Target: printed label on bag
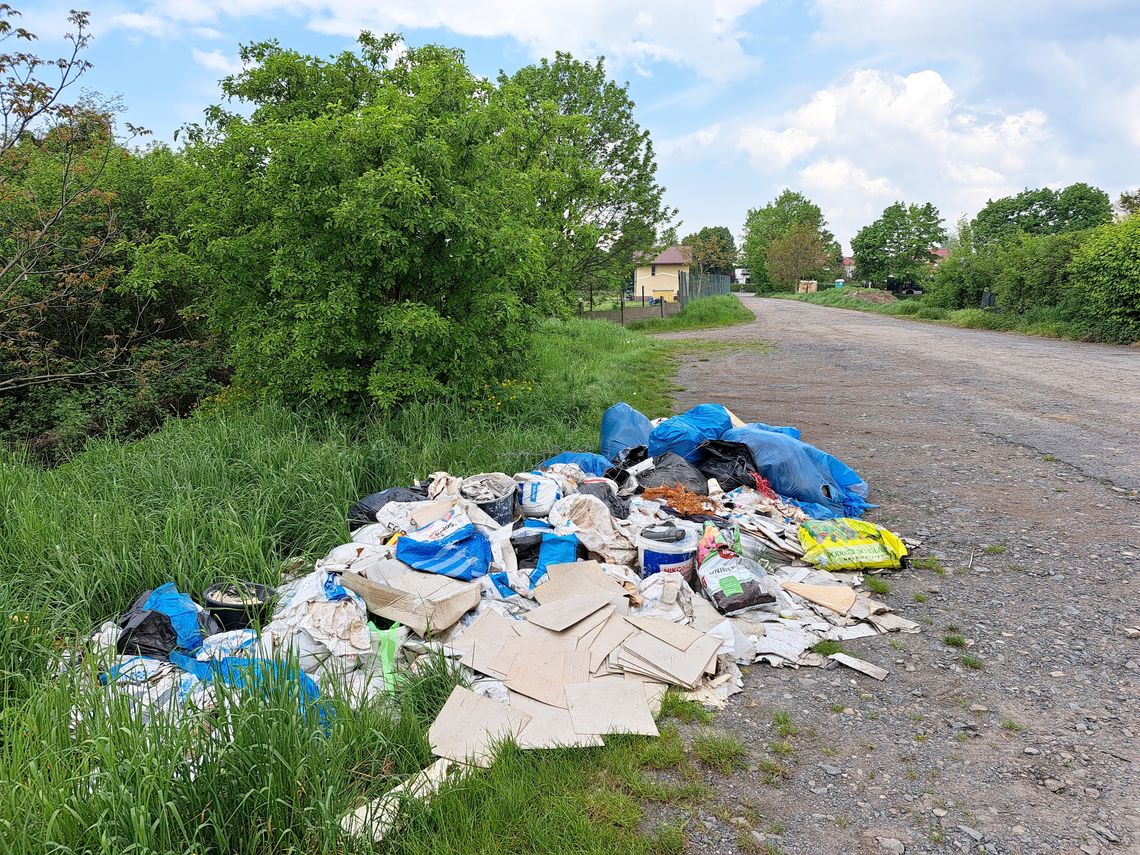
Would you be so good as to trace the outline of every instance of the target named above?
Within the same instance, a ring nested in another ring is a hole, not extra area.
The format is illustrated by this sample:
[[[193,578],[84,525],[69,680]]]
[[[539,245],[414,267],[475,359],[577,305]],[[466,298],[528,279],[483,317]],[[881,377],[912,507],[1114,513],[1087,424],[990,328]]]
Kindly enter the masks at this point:
[[[740,580],[735,576],[728,576],[719,580],[719,585],[722,592],[727,596],[733,596],[740,595],[743,591]]]

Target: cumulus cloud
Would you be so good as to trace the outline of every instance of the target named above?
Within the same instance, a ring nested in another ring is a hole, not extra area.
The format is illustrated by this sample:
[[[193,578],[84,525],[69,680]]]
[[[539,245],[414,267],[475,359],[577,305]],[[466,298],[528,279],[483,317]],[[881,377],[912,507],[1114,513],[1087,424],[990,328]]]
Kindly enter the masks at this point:
[[[394,0],[380,4],[372,0],[170,0],[150,4],[145,13],[117,16],[118,26],[140,29],[152,35],[169,34],[172,25],[209,25],[227,17],[286,13],[301,17],[312,30],[351,38],[366,28],[374,31],[444,29],[462,36],[512,38],[526,47],[536,57],[552,55],[558,49],[584,55],[603,55],[639,74],[650,70],[650,63],[661,62],[692,69],[705,79],[722,81],[748,73],[759,65],[742,47],[747,34],[741,30],[741,18],[763,0],[714,0],[709,4],[695,4],[686,0],[660,0],[650,5],[641,0],[549,0],[537,7],[532,0]]]
[[[966,106],[939,72],[928,69],[902,76],[875,69],[859,69],[810,96],[802,105],[779,116],[741,128],[736,144],[759,170],[777,171],[795,168],[800,184],[824,208],[841,239],[847,240],[895,198],[935,202],[951,222],[962,213],[973,213],[992,197],[1012,192],[1049,172],[1038,167],[1052,138],[1047,117],[1038,109],[1007,113]]]
[[[222,75],[238,74],[242,69],[242,65],[238,60],[228,57],[219,50],[213,50],[208,53],[196,48],[191,51],[194,61],[205,68]]]

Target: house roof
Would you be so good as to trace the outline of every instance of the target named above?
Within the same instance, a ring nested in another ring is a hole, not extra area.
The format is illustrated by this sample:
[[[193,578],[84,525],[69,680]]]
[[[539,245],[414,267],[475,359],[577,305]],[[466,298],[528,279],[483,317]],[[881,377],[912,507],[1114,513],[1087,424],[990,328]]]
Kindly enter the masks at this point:
[[[660,253],[656,257],[652,257],[647,253],[637,253],[634,258],[642,264],[650,263],[653,264],[689,264],[689,258],[685,255],[689,247],[683,246],[675,245],[667,248]]]
[[[940,259],[944,259],[950,254],[950,250],[947,248],[937,248],[932,251],[932,254],[936,256]]]
[[[855,260],[853,256],[845,256],[842,260],[844,266],[852,266],[855,264]]]

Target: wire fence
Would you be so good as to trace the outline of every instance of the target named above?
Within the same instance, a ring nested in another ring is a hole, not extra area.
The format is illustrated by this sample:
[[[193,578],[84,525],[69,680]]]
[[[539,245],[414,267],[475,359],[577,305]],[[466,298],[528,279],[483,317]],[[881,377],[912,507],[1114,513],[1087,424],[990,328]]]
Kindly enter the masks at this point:
[[[731,284],[729,276],[721,274],[695,274],[682,271],[678,274],[679,281],[677,301],[683,308],[690,300],[711,296],[725,295],[731,293]]]

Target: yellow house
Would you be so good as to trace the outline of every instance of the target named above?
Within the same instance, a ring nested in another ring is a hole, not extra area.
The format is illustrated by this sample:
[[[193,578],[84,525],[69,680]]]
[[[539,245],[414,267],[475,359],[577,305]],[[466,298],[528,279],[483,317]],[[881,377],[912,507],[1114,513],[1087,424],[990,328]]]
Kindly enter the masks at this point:
[[[635,299],[647,298],[661,298],[668,302],[676,301],[679,288],[679,273],[684,272],[687,276],[689,269],[689,248],[684,246],[671,246],[652,258],[646,257],[640,259],[643,263],[635,269],[633,291]]]

